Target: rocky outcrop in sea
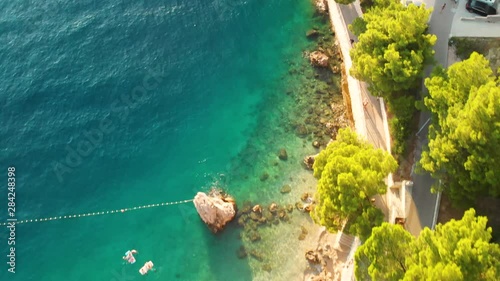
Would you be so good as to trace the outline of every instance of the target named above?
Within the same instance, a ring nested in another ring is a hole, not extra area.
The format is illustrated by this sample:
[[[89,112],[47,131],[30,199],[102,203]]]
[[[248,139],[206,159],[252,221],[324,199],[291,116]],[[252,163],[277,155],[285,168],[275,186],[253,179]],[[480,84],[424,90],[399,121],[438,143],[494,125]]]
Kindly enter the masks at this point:
[[[199,215],[208,227],[213,233],[218,233],[224,228],[227,223],[234,219],[237,211],[235,202],[233,198],[219,191],[213,189],[207,194],[202,192],[198,192],[195,197],[193,202]]]

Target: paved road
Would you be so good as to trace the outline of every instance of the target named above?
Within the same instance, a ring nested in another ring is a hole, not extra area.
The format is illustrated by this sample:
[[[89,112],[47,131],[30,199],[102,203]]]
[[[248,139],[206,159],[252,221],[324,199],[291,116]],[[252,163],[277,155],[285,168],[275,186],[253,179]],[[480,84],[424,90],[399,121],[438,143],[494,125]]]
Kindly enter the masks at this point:
[[[439,0],[423,0],[427,7],[432,7],[434,4],[434,10],[431,16],[429,32],[436,35],[438,39],[434,47],[435,53],[435,59],[437,63],[446,67],[448,55],[448,41],[456,5],[453,1]],[[433,223],[437,218],[436,207],[437,195],[430,192],[430,188],[435,182],[427,172],[422,174],[412,174],[414,185],[412,192],[412,196],[416,206],[422,227],[433,227]],[[427,137],[430,113],[425,111],[421,113],[419,124],[419,128],[422,128],[418,135],[416,151],[415,163],[420,162],[422,148],[429,143]],[[427,67],[425,71],[426,76],[430,75],[432,67]],[[441,13],[441,6],[446,3],[446,6]],[[429,94],[424,86],[424,95]]]
[[[340,5],[339,4],[342,15],[347,26],[353,22],[357,17],[359,17],[358,13],[355,8],[354,4],[349,4],[351,5]],[[357,41],[357,37],[354,34],[353,35],[349,29],[348,31],[350,38],[355,40],[356,41]]]
[[[423,0],[427,7],[435,7],[431,16],[429,32],[437,35],[438,39],[434,47],[436,62],[447,67],[448,47],[448,39],[450,32],[456,5],[453,1],[439,0]],[[432,227],[438,213],[435,213],[437,200],[437,195],[430,192],[431,187],[435,182],[427,172],[423,174],[413,174],[412,179],[414,183],[412,190],[412,197],[418,213],[418,217],[421,227]],[[427,145],[428,121],[430,117],[430,112],[422,112],[420,117],[419,126],[422,130],[420,131],[415,154],[415,163],[420,160],[422,148]],[[377,125],[381,121],[380,106],[376,99],[370,95],[364,85],[363,90],[363,95],[371,101],[369,107],[364,107],[367,114],[367,128],[371,122]],[[346,24],[351,24],[354,19],[358,17],[358,13],[353,3],[349,5],[340,5],[340,9],[343,17]],[[427,77],[431,73],[432,67],[428,67],[425,71]],[[357,40],[356,36],[349,32],[351,39]],[[446,7],[441,11],[441,7],[446,2]],[[377,134],[369,130],[368,134]],[[378,128],[383,128],[383,126],[375,126]],[[380,136],[381,130],[378,130]]]

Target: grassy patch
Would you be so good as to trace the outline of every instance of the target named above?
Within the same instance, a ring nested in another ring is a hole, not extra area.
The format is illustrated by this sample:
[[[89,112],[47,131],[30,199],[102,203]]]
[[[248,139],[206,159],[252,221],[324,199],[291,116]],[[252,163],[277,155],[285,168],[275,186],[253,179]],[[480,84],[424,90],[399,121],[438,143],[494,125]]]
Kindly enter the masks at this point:
[[[453,46],[455,49],[455,53],[460,59],[464,60],[470,57],[471,53],[475,51],[484,55],[487,55],[488,47],[485,43],[485,38],[466,38],[452,37],[449,41],[449,46]]]
[[[471,52],[477,52],[488,58],[491,50],[496,53],[497,58],[500,54],[500,38],[486,38],[464,37],[466,38],[458,37],[452,37],[449,41],[449,45],[455,49],[455,55],[462,60],[469,59]],[[491,61],[491,58],[489,58],[491,63],[492,68],[496,71],[496,70],[500,65],[500,61]]]

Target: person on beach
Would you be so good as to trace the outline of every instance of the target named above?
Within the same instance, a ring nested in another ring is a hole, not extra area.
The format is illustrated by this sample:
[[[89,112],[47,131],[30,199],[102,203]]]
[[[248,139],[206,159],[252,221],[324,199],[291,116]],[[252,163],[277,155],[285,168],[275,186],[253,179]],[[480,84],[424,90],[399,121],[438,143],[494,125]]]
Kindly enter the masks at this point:
[[[134,256],[134,254],[135,254],[139,253],[134,249],[127,251],[123,257],[123,259],[127,261],[128,263],[133,264],[137,261],[136,260]]]
[[[155,271],[157,270],[153,269],[154,263],[153,265],[152,261],[149,261],[144,264],[144,265],[139,271],[140,274],[143,275],[147,274],[149,270]]]
[[[440,13],[442,13],[446,6],[446,3],[444,3],[441,8]]]
[[[369,103],[368,99],[366,98],[364,98],[363,102],[363,106],[366,110],[366,108]]]

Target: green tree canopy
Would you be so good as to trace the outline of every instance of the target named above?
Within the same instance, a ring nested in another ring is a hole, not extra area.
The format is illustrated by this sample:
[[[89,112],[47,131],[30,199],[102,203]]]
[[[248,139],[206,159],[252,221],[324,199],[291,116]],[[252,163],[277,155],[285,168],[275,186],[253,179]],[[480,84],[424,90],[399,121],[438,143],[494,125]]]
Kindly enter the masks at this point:
[[[416,87],[422,77],[424,66],[432,60],[434,52],[432,48],[437,39],[435,35],[426,34],[427,24],[431,10],[426,9],[424,5],[418,7],[414,5],[404,6],[397,0],[377,0],[375,5],[362,16],[366,26],[366,30],[363,29],[364,24],[355,21],[356,25],[350,28],[358,34],[358,40],[351,52],[353,63],[351,74],[358,79],[369,83],[372,93],[378,96],[388,97],[392,94]]]
[[[416,240],[400,226],[385,223],[379,227],[375,227],[369,239],[357,249],[355,256],[355,273],[358,280],[440,280],[444,281],[477,280],[497,280],[500,275],[500,245],[489,242],[491,238],[491,228],[486,227],[487,219],[483,217],[475,217],[475,211],[471,209],[465,213],[461,220],[452,220],[444,224],[438,224],[435,231],[425,228]]]
[[[411,252],[409,245],[413,241],[414,237],[401,226],[387,223],[383,223],[380,227],[373,227],[372,234],[363,245],[359,247],[355,254],[355,274],[358,280],[401,280],[404,276],[406,269],[406,258]]]
[[[397,164],[393,157],[381,149],[376,149],[370,144],[358,138],[357,134],[349,129],[340,129],[336,140],[328,145],[316,158],[314,165],[314,176],[319,179],[315,197],[317,204],[311,214],[313,218],[317,223],[327,227],[331,231],[337,231],[345,220],[349,220],[350,232],[363,238],[369,235],[372,227],[381,223],[383,219],[383,213],[371,204],[370,198],[377,194],[384,194],[386,190],[385,177],[397,168]]]
[[[425,79],[425,84],[429,91],[429,97],[425,98],[424,102],[433,115],[433,123],[429,128],[429,141],[428,150],[423,152],[420,163],[424,169],[428,171],[436,178],[441,180],[443,189],[448,192],[455,203],[465,205],[472,202],[479,195],[500,196],[500,175],[498,166],[494,163],[500,161],[500,88],[486,58],[474,52],[469,59],[452,65],[447,71],[441,68],[437,69],[430,78]]]
[[[413,253],[408,259],[409,268],[405,275],[405,280],[448,280],[452,281],[459,280],[497,280],[500,275],[500,248],[498,244],[488,242],[491,240],[491,228],[487,228],[487,217],[475,217],[475,211],[472,209],[465,213],[461,220],[451,220],[443,225],[438,224],[434,232],[427,228],[425,228],[413,244]]]

